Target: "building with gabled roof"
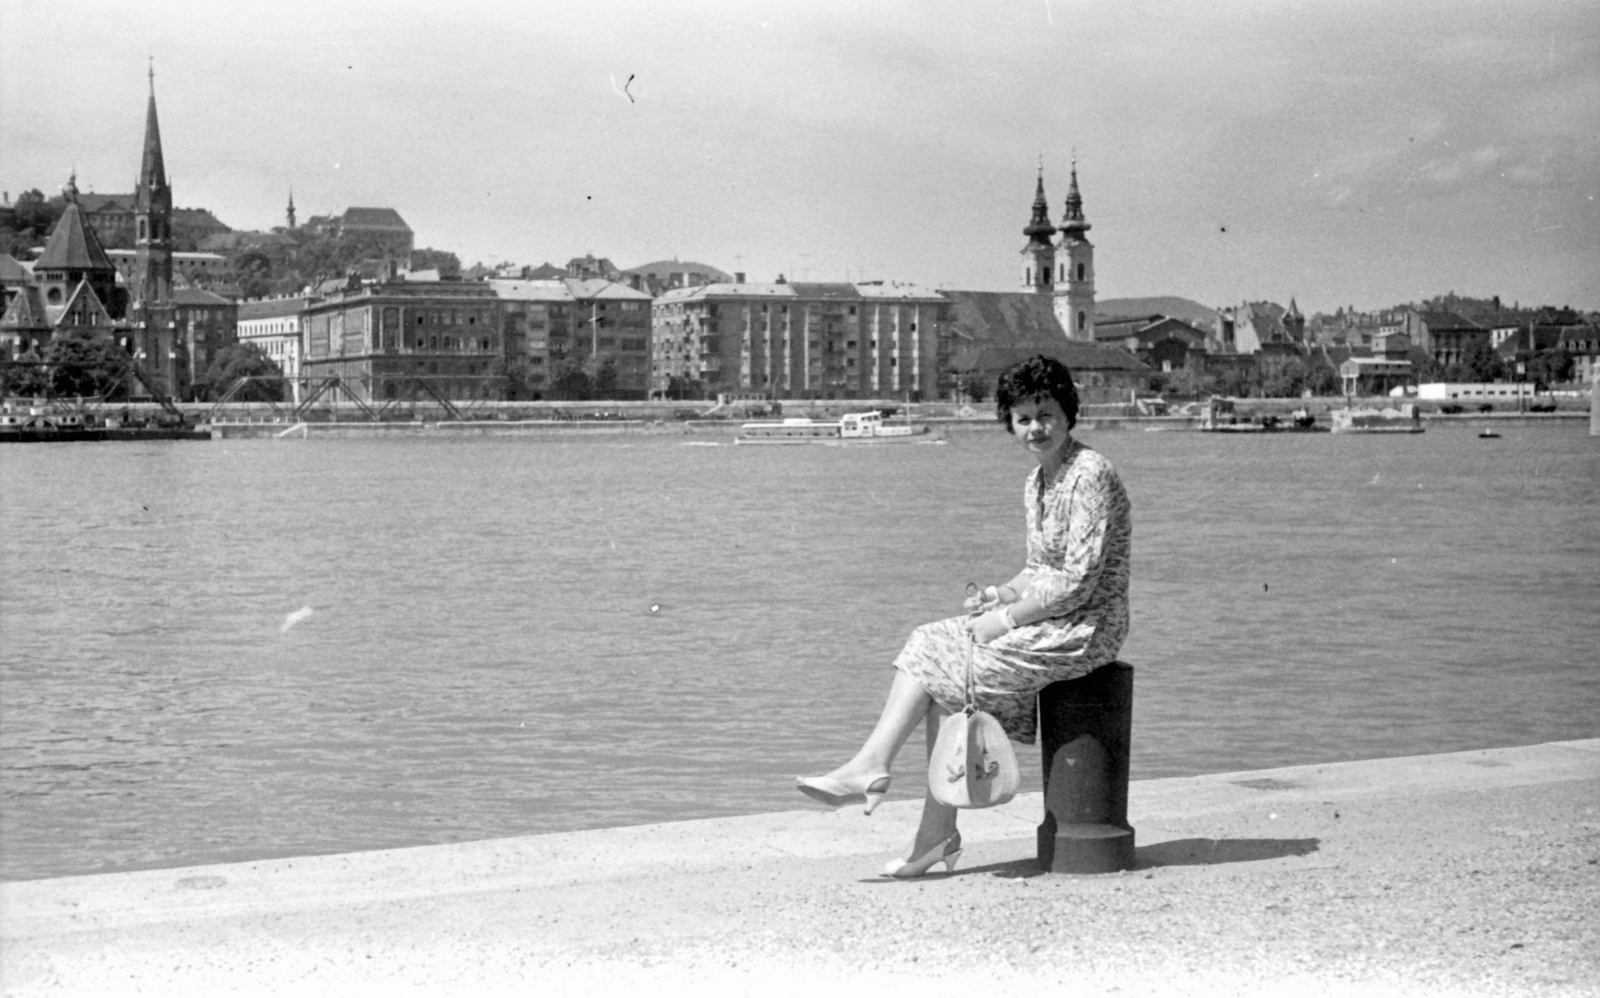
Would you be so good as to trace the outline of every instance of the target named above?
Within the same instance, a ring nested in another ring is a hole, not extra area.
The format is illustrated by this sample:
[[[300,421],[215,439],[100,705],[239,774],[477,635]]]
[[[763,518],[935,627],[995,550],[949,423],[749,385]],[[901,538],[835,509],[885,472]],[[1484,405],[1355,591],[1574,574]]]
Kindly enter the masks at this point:
[[[219,351],[233,342],[235,306],[226,299],[206,291],[173,287],[172,191],[167,181],[151,72],[139,182],[131,203],[134,247],[131,257],[123,262],[121,283],[117,263],[104,247],[82,203],[74,175],[63,189],[66,205],[38,259],[31,266],[27,284],[14,294],[0,319],[0,340],[12,352],[41,353],[51,338],[72,330],[110,338],[131,355],[140,369],[133,391],[183,397]]]
[[[30,268],[7,253],[0,253],[0,314],[2,314],[13,296],[32,283],[32,273]]]
[[[93,230],[87,223],[77,203],[76,177],[70,179],[64,190],[68,202],[48,240],[44,250],[32,266],[32,280],[39,286],[47,306],[62,306],[80,283],[86,282],[94,287],[97,299],[119,319],[124,312],[124,301],[117,287],[117,271]]]
[[[566,266],[565,277],[583,280],[591,280],[622,281],[622,273],[609,258],[598,258],[590,253],[582,257],[575,257],[569,260]]]
[[[117,272],[78,205],[75,178],[70,178],[64,189],[67,203],[38,259],[28,269],[19,264],[5,268],[6,302],[0,318],[0,345],[10,357],[41,357],[51,340],[70,332],[82,332],[95,337],[117,338],[128,298],[117,283]]]
[[[402,254],[411,252],[414,248],[414,233],[395,208],[385,207],[349,207],[339,216],[316,216],[308,221],[307,227],[316,233],[337,236],[365,236],[373,238],[388,252]]]
[[[12,295],[0,317],[0,350],[7,359],[37,359],[41,356],[53,333],[39,289],[30,285],[20,288]]]
[[[948,367],[952,380],[981,384],[985,394],[991,394],[1001,372],[1028,357],[1041,354],[1061,360],[1072,372],[1083,403],[1127,402],[1130,393],[1146,389],[1151,370],[1127,349],[1068,337],[1052,300],[1036,293],[992,292],[945,290],[940,293],[950,305]]]
[[[1468,354],[1478,346],[1488,347],[1492,334],[1490,330],[1455,312],[1439,310],[1407,309],[1403,322],[1403,329],[1415,346],[1441,366],[1463,363]]]
[[[1288,308],[1269,301],[1247,302],[1222,312],[1221,337],[1223,353],[1297,355],[1307,352],[1304,337],[1305,321],[1292,297]]]
[[[1153,369],[1168,373],[1188,367],[1204,369],[1209,333],[1179,318],[1157,314],[1144,318],[1132,319],[1101,320],[1096,329],[1096,342],[1109,345],[1120,345]]]
[[[1559,345],[1573,360],[1574,366],[1573,379],[1594,386],[1596,376],[1600,376],[1600,324],[1590,322],[1561,326]]]

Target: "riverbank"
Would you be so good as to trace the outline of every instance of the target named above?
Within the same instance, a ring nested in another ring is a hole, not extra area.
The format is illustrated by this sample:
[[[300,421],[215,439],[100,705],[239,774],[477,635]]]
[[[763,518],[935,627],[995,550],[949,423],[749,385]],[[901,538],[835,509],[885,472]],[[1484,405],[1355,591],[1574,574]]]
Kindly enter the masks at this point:
[[[805,807],[778,813],[394,850],[0,884],[0,968],[5,996],[162,994],[566,994],[621,987],[768,994],[864,993],[891,983],[922,980],[938,995],[1003,986],[1075,985],[1095,994],[1597,995],[1600,986],[1600,739],[1520,747],[1135,782],[1129,816],[1138,832],[1138,869],[1101,877],[1040,876],[1032,861],[1039,795],[962,817],[968,851],[956,875],[890,883],[873,873],[911,839],[919,802],[896,799],[870,815]]]
[[[732,439],[742,422],[738,420],[562,419],[395,421],[321,421],[290,423],[279,421],[233,422],[221,421],[208,425],[218,439],[340,437],[408,438],[444,435],[487,436],[554,436],[639,434]],[[1197,431],[1201,417],[1184,415],[1153,416],[1099,415],[1085,413],[1078,424],[1086,431],[1105,430]],[[1588,412],[1563,411],[1552,413],[1424,413],[1422,418],[1428,424],[1587,421]],[[936,431],[993,428],[992,414],[934,417],[921,420]]]

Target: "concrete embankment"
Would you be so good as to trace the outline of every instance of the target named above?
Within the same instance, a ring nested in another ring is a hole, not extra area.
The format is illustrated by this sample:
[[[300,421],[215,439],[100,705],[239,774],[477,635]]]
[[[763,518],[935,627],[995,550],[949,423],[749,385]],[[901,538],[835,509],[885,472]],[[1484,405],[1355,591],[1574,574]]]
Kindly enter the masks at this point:
[[[956,874],[895,883],[874,874],[910,842],[920,803],[892,800],[873,815],[819,809],[384,851],[0,884],[0,963],[6,995],[241,994],[573,994],[629,988],[726,994],[860,993],[915,979],[924,994],[974,994],[1009,985],[1085,994],[1600,995],[1600,739],[1501,749],[1135,782],[1129,816],[1138,831],[1138,869],[1099,877],[1040,875],[1032,861],[1040,796],[1024,795],[1005,807],[962,815],[966,853]]]

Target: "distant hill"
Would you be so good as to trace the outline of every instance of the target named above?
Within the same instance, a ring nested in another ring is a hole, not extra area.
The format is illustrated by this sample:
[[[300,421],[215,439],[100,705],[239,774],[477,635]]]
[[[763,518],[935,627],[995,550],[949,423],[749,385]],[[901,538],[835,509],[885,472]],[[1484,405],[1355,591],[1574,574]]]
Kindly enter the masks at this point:
[[[1128,318],[1159,314],[1179,319],[1205,330],[1213,330],[1219,314],[1217,310],[1188,299],[1176,296],[1155,296],[1151,297],[1109,299],[1095,302],[1097,319]]]

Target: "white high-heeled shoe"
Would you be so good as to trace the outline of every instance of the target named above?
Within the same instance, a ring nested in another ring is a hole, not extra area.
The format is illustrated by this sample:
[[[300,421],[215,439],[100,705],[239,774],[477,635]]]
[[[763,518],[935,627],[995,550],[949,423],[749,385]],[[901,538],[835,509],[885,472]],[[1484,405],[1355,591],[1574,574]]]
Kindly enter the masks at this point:
[[[840,780],[824,776],[796,777],[797,789],[808,796],[832,807],[840,807],[855,803],[865,802],[864,814],[870,814],[886,795],[891,783],[889,773],[869,774],[856,780]]]
[[[962,851],[960,833],[957,832],[931,848],[921,856],[913,860],[908,859],[892,860],[885,864],[882,870],[882,875],[894,879],[909,879],[923,876],[934,866],[941,862],[945,863],[946,875],[953,873]]]

